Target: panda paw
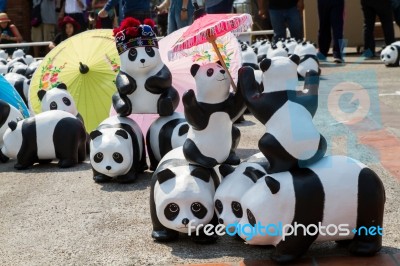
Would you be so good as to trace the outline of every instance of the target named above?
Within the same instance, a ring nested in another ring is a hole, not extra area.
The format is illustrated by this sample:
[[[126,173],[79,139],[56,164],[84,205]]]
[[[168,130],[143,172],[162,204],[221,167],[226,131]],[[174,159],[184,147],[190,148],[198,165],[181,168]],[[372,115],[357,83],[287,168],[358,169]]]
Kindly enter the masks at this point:
[[[0,149],[0,162],[6,163],[9,159],[9,158],[2,153]]]
[[[295,260],[299,257],[298,255],[288,254],[282,254],[274,253],[273,255],[272,253],[271,259],[279,264],[283,264],[291,262]]]
[[[239,165],[240,163],[240,159],[235,152],[230,152],[229,156],[228,157],[225,161],[224,163],[230,165]]]
[[[162,116],[169,116],[173,114],[174,110],[173,104],[171,99],[169,97],[167,98],[160,98],[158,104],[158,110],[157,110],[159,115]]]
[[[177,240],[179,237],[179,233],[175,231],[169,230],[153,230],[152,233],[152,238],[157,241],[162,242],[167,242]]]
[[[370,242],[357,240],[353,240],[350,245],[349,248],[350,253],[361,256],[372,256],[381,249],[382,246],[381,241],[374,241]]]
[[[20,170],[25,170],[29,168],[32,164],[24,164],[16,163],[14,166],[15,169]]]
[[[58,162],[58,166],[61,168],[68,168],[74,166],[76,163],[76,161],[71,159],[64,159],[62,160],[61,160]]]
[[[102,174],[98,174],[98,175],[93,176],[93,180],[97,183],[104,183],[109,182],[113,179],[107,176]]]

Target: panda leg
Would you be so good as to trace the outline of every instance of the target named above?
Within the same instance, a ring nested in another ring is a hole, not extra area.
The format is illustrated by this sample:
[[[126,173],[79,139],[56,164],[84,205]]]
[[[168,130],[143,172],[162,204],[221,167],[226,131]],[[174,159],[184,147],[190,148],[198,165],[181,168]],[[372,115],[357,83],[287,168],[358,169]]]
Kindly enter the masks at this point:
[[[172,115],[174,111],[177,107],[179,103],[179,95],[177,91],[173,88],[172,87],[162,94],[158,100],[157,107],[157,111],[160,116],[168,116]]]
[[[196,145],[192,140],[188,138],[185,142],[183,146],[183,152],[186,159],[190,164],[198,165],[202,166],[206,168],[212,168],[218,164],[218,162],[213,158],[208,157],[203,155],[200,151]]]
[[[93,174],[93,180],[97,183],[104,183],[112,181],[112,178],[103,174],[98,172],[92,168]]]
[[[78,148],[78,162],[83,162],[86,158],[88,145],[86,144],[88,143],[86,140],[85,142],[81,142]]]
[[[214,233],[210,235],[205,234],[204,230],[204,226],[199,232],[199,235],[193,234],[192,232],[191,237],[192,241],[199,244],[211,244],[215,243],[218,239],[218,235]],[[218,226],[218,218],[215,213],[213,217],[213,219],[208,223],[214,225],[214,229],[217,224]]]
[[[154,188],[155,184],[157,181],[157,176],[153,175],[151,183],[150,198],[150,210],[153,229],[151,236],[156,241],[163,242],[167,242],[177,240],[179,237],[179,232],[169,229],[162,225],[157,216],[156,207],[156,205],[154,199]]]
[[[150,169],[151,171],[155,171],[159,162],[155,157],[153,151],[151,147],[150,138],[150,131],[149,129],[146,135],[147,151],[149,157],[150,163]]]
[[[0,162],[6,163],[9,159],[9,158],[2,153],[1,148],[0,151]]]
[[[287,171],[298,166],[298,160],[291,156],[273,135],[266,133],[259,141],[258,145],[260,150],[264,155],[270,164],[267,170],[269,174],[280,172]]]
[[[298,165],[301,167],[305,167],[320,160],[325,155],[327,148],[327,142],[325,138],[320,134],[320,140],[318,148],[315,154],[310,159],[304,160],[299,160]]]
[[[235,152],[239,144],[241,135],[240,131],[237,127],[233,126],[232,127],[232,145],[229,156],[228,157],[225,162],[227,164],[233,165],[237,165],[240,164],[240,159]]]
[[[365,168],[359,173],[358,190],[357,226],[357,232],[354,237],[354,238],[349,247],[349,251],[355,255],[368,256],[373,255],[381,249],[382,245],[382,241],[383,227],[382,229],[385,198],[385,191],[381,180],[371,169]],[[371,228],[375,228],[374,233],[369,233]]]
[[[131,114],[132,110],[131,102],[130,102],[129,98],[125,96],[122,96],[117,92],[112,96],[112,100],[113,106],[117,113],[121,116],[127,116]]]

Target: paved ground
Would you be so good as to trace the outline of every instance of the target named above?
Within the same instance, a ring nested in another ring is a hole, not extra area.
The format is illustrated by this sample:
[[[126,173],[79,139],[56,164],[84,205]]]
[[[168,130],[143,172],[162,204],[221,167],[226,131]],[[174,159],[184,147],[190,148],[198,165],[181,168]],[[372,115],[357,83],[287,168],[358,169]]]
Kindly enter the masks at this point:
[[[36,166],[26,171],[18,171],[13,168],[14,160],[0,166],[0,265],[144,265],[220,263],[215,265],[267,265],[272,248],[245,245],[242,241],[229,237],[223,237],[214,245],[206,246],[193,244],[187,237],[183,237],[177,242],[166,244],[155,243],[151,238],[151,222],[149,212],[149,187],[150,173],[143,174],[136,183],[129,185],[108,184],[100,185],[93,183],[90,166],[87,162],[71,169],[58,169],[56,165]],[[314,120],[321,132],[329,140],[329,154],[345,154],[364,162],[380,175],[386,188],[387,201],[385,207],[383,249],[377,256],[368,259],[349,256],[347,250],[332,243],[314,244],[304,259],[298,262],[305,265],[400,265],[400,212],[399,208],[400,184],[400,118],[400,68],[386,68],[377,60],[364,61],[356,56],[348,56],[346,65],[338,66],[328,63],[323,64],[323,76],[320,89],[320,107]],[[247,121],[241,124],[242,138],[239,149],[240,156],[244,158],[256,152],[257,142],[264,130],[261,124],[250,116],[246,116]]]

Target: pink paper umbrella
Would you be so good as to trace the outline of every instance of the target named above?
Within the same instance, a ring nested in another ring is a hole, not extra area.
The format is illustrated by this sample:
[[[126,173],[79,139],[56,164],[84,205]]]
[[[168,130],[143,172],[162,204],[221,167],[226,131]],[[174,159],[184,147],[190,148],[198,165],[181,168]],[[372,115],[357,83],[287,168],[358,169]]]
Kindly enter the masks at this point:
[[[217,38],[225,37],[226,33],[231,33],[236,34],[245,31],[251,27],[252,23],[252,18],[250,14],[206,14],[203,10],[198,8],[198,4],[194,3],[196,9],[195,14],[195,20],[172,47],[169,53],[169,59],[173,60],[190,55],[194,47],[204,50],[208,49],[205,44],[211,44],[221,63],[227,72],[231,79],[231,85],[236,92],[236,87],[218,47]]]

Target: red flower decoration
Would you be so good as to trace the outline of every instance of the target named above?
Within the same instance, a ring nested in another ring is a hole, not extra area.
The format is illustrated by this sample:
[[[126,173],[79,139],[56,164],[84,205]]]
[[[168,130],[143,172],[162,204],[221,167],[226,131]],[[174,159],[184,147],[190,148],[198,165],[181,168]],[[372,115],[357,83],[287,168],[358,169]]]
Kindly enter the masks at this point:
[[[152,19],[148,18],[145,19],[143,24],[149,25],[152,29],[153,28],[155,27],[155,23]]]

